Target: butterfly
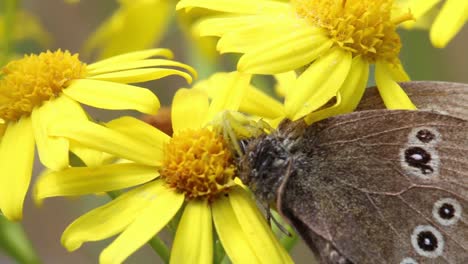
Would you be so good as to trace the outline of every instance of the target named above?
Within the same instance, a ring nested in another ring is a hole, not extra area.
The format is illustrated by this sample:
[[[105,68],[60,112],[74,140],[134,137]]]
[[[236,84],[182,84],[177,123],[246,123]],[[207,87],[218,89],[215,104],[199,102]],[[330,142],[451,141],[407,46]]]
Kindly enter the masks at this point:
[[[282,122],[277,129],[268,134],[263,134],[241,142],[243,154],[239,162],[239,176],[261,202],[273,203],[277,210],[296,230],[322,263],[332,264],[385,263],[407,264],[424,263],[468,263],[468,144],[468,85],[442,82],[410,82],[401,84],[419,110],[385,110],[376,88],[368,88],[356,112],[333,117],[308,125],[303,120]]]

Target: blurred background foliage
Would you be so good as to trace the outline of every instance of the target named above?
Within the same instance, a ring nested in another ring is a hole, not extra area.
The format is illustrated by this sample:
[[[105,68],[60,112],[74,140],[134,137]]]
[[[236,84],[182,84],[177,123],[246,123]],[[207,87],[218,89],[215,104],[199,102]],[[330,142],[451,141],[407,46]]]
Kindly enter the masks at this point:
[[[28,53],[38,53],[48,49],[52,50],[61,49],[80,53],[81,61],[90,62],[122,52],[153,47],[165,47],[174,51],[175,59],[193,65],[199,72],[200,78],[204,78],[216,71],[230,71],[235,69],[235,55],[218,56],[214,49],[216,40],[207,38],[201,39],[192,36],[188,25],[195,17],[176,15],[175,8],[176,0],[102,0],[98,1],[56,0],[0,0],[0,63],[3,65],[11,59],[18,58]],[[23,222],[25,229],[43,263],[96,263],[98,254],[107,242],[86,243],[79,251],[68,253],[60,244],[61,233],[70,222],[83,213],[108,200],[106,196],[90,196],[73,199],[57,198],[47,200],[41,209],[33,205],[29,195],[26,200],[25,214]],[[403,46],[401,53],[401,59],[412,80],[436,80],[468,83],[468,27],[465,27],[445,49],[435,49],[430,43],[427,31],[419,30],[410,31],[400,30]],[[180,77],[170,77],[160,81],[142,84],[156,92],[163,105],[169,106],[173,95],[177,88],[189,86]],[[155,263],[159,257],[146,245],[143,250],[139,251],[128,259],[127,263]],[[310,254],[304,245],[300,244],[293,251],[296,259],[305,259],[308,264]],[[119,116],[123,113],[112,112],[96,112],[99,120],[107,120]],[[0,263],[15,263],[10,257],[0,251]],[[42,171],[40,165],[36,163],[35,170],[36,174]],[[126,114],[136,115],[130,111]],[[16,10],[13,14],[8,10]]]

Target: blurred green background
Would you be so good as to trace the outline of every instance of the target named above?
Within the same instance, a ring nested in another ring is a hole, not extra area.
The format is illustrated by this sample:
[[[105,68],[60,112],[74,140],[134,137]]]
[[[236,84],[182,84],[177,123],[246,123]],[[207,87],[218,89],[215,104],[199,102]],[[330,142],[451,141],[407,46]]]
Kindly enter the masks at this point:
[[[42,43],[33,39],[23,38],[10,47],[18,54],[29,53],[36,53],[47,49],[54,50],[59,48],[69,50],[73,52],[80,52],[86,40],[102,21],[111,16],[118,6],[117,2],[112,0],[88,1],[82,1],[76,4],[68,4],[64,1],[58,0],[24,0],[19,7],[20,10],[25,10],[34,15],[46,31]],[[68,199],[58,198],[46,200],[44,206],[40,209],[34,206],[29,195],[26,199],[24,218],[23,223],[26,231],[44,263],[65,263],[69,264],[88,263],[97,263],[99,253],[110,240],[102,242],[84,244],[83,248],[71,253],[67,252],[60,244],[61,233],[70,222],[88,210],[109,200],[106,196],[92,196]],[[401,58],[405,68],[413,80],[438,80],[468,83],[468,27],[465,26],[455,39],[444,49],[436,49],[431,46],[427,31],[400,31],[403,44]],[[174,51],[176,59],[189,64],[200,63],[200,60],[194,60],[197,56],[193,54],[194,50],[178,24],[176,18],[172,18],[169,23],[169,27],[160,43],[155,43],[154,47],[166,47]],[[141,84],[153,89],[161,100],[163,105],[169,105],[173,94],[178,87],[188,87],[180,77],[170,77],[164,80]],[[158,263],[158,256],[147,245],[128,259],[127,263]],[[297,263],[310,263],[310,254],[302,242],[294,250],[293,255]],[[122,112],[96,111],[97,119],[106,120],[122,115]],[[220,66],[221,70],[233,70],[234,65],[227,60]],[[199,69],[203,78],[213,71],[212,66]],[[15,262],[0,252],[0,264]],[[13,26],[21,28],[26,24],[18,16]],[[84,62],[93,62],[95,58],[91,56],[80,56]],[[35,176],[42,170],[38,163],[35,167]],[[134,111],[125,113],[135,115]],[[2,4],[10,0],[1,0]],[[143,29],[148,25],[141,24]]]

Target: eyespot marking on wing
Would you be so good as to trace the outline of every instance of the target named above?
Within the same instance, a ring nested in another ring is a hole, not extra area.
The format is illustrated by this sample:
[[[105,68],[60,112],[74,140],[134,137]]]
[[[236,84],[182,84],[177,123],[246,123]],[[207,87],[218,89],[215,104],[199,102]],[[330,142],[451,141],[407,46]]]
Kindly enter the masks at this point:
[[[440,224],[445,226],[449,226],[455,224],[461,218],[462,208],[459,202],[454,199],[450,198],[442,198],[435,202],[432,213],[435,220]]]
[[[402,166],[410,175],[418,177],[424,179],[428,179],[432,178],[437,177],[438,173],[439,163],[439,156],[434,148],[425,148],[418,146],[406,146],[401,152],[401,160]]]
[[[434,146],[436,144],[441,141],[441,135],[436,129],[429,127],[420,127],[413,129],[409,135],[408,139],[408,143],[410,144],[419,145],[421,144]]]
[[[417,254],[424,257],[431,258],[435,258],[441,256],[443,252],[444,248],[444,240],[442,235],[437,229],[432,226],[428,225],[418,225],[413,231],[411,238],[411,243]]]

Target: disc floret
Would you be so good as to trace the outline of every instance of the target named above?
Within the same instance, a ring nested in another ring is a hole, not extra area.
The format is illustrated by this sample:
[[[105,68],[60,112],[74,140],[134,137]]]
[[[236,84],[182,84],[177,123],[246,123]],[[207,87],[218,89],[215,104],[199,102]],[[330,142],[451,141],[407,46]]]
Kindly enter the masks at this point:
[[[218,195],[224,192],[234,184],[233,179],[234,179],[236,170],[233,161],[233,157],[223,137],[220,135],[206,128],[197,130],[186,130],[180,132],[173,137],[166,147],[165,158],[161,172],[162,176],[170,186],[185,194],[185,197],[189,199],[200,198],[205,198],[211,201]]]
[[[78,54],[73,55],[69,52],[60,50],[53,52],[49,51],[41,53],[38,55],[26,55],[21,59],[13,61],[4,66],[2,70],[2,78],[0,81],[0,118],[6,121],[15,121],[24,116],[29,116],[34,108],[42,105],[43,102],[57,97],[64,88],[66,88],[70,81],[84,77],[86,74],[86,65],[78,59]]]
[[[399,36],[396,31],[397,25],[405,21],[412,19],[412,15],[408,12],[403,14],[398,17],[392,17],[393,4],[393,0],[319,0],[315,1],[305,0],[291,0],[298,15],[306,19],[316,26],[325,29],[329,37],[339,46],[344,49],[352,52],[355,57],[359,55],[371,62],[378,60],[383,60],[391,63],[395,63],[401,48],[401,44]]]

